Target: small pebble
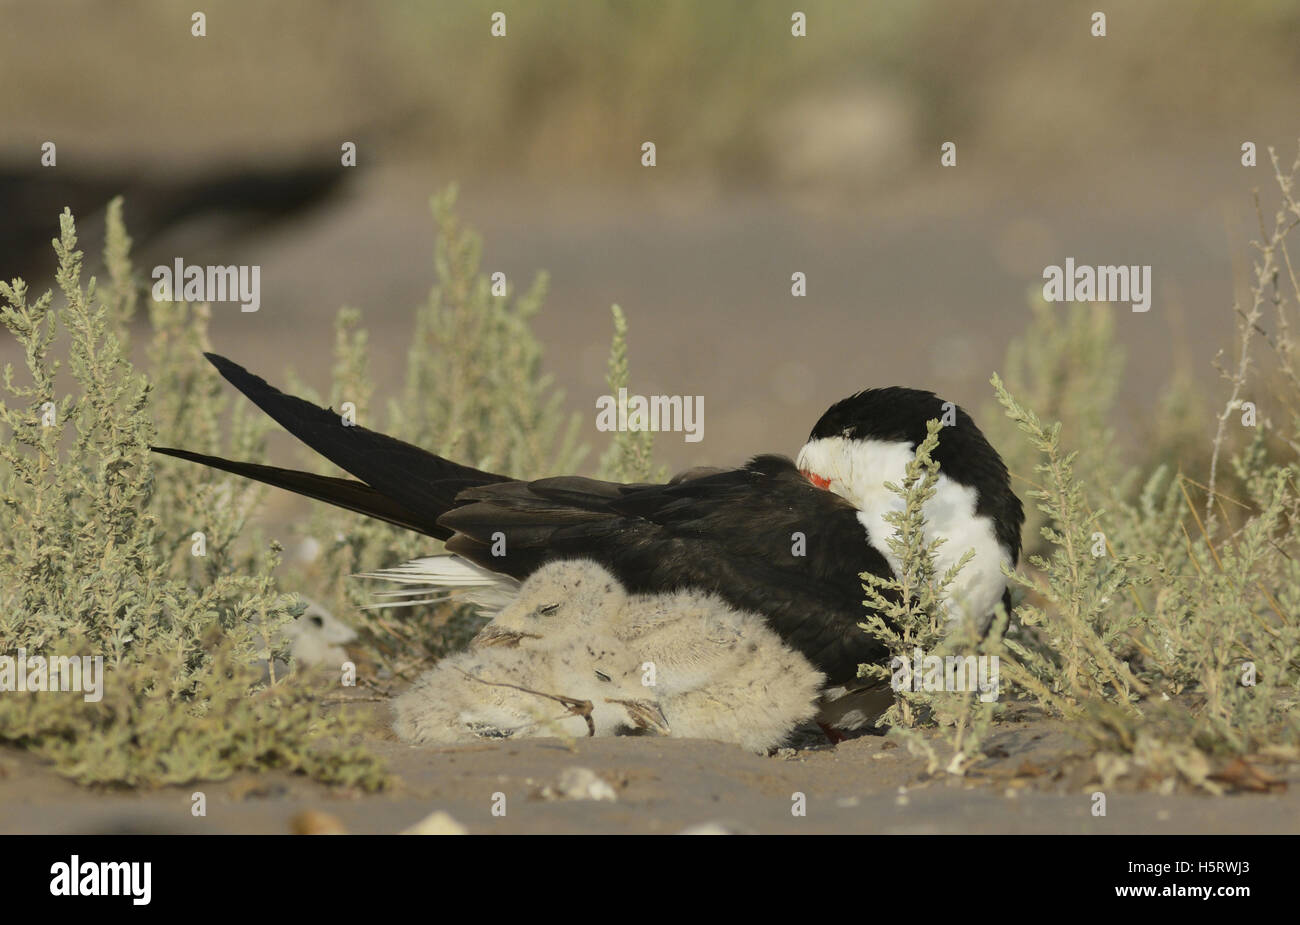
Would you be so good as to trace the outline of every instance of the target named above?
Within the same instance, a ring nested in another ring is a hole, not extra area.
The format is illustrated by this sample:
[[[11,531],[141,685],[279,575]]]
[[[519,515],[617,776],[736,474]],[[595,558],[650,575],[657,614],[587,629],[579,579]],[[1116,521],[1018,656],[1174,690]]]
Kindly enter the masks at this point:
[[[571,767],[561,772],[554,787],[549,786],[542,788],[541,795],[544,799],[552,799],[606,801],[612,802],[617,801],[617,793],[611,785],[590,769],[581,767]]]
[[[748,833],[731,824],[720,822],[712,821],[690,826],[678,833],[680,835],[739,835]]]
[[[407,829],[403,830],[400,834],[405,835],[469,835],[468,829],[444,811],[439,810],[434,812]]]
[[[336,816],[317,810],[305,810],[295,815],[290,821],[291,833],[297,835],[346,835],[347,831],[342,822]]]

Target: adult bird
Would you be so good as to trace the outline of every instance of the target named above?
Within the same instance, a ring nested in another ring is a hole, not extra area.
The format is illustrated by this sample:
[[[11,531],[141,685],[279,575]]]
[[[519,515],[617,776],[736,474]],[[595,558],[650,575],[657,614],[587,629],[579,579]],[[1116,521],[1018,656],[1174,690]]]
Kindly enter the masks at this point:
[[[385,573],[390,577],[453,587],[487,588],[508,594],[542,565],[560,559],[591,559],[608,569],[630,593],[662,593],[686,589],[715,593],[737,609],[760,613],[780,637],[838,686],[854,681],[859,664],[883,660],[886,650],[857,625],[865,618],[861,572],[890,577],[899,566],[886,542],[892,531],[884,516],[902,504],[883,484],[899,481],[931,418],[946,421],[934,457],[941,467],[935,494],[925,508],[930,533],[947,538],[936,556],[941,572],[971,549],[975,551],[950,593],[954,617],[985,624],[1008,591],[1001,567],[1018,562],[1023,511],[1001,459],[966,412],[926,391],[895,387],[869,389],[836,403],[820,418],[796,459],[762,454],[736,469],[691,469],[662,484],[624,484],[571,475],[523,481],[462,465],[381,433],[351,424],[331,410],[286,394],[227,358],[205,353],[221,375],[292,434],[355,478],[337,478],[157,446],[153,450],[270,484],[442,540],[453,555],[421,559]]]

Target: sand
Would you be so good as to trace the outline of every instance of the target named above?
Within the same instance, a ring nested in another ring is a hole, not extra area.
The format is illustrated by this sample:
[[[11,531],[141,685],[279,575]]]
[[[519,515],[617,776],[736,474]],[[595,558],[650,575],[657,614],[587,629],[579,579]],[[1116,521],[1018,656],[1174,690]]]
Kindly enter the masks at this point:
[[[0,833],[289,833],[302,828],[334,827],[349,833],[398,833],[441,811],[468,833],[676,833],[699,826],[708,831],[772,834],[1078,833],[1220,834],[1295,833],[1300,830],[1300,764],[1268,765],[1268,771],[1286,783],[1270,793],[1232,793],[1216,797],[1182,784],[1167,796],[1151,789],[1152,783],[1127,780],[1107,791],[1106,816],[1094,816],[1092,765],[1061,724],[1022,711],[1023,721],[1000,723],[987,744],[987,756],[963,777],[926,773],[926,760],[886,737],[866,735],[833,746],[810,735],[771,756],[752,755],[735,746],[710,741],[638,737],[503,741],[448,748],[416,748],[398,742],[387,727],[387,705],[374,703],[367,745],[387,760],[395,784],[386,793],[366,794],[330,787],[287,773],[242,774],[228,781],[144,790],[85,788],[58,776],[42,761],[12,748],[0,749]],[[573,768],[587,769],[612,789],[613,800],[571,799],[560,794],[561,775]],[[207,816],[191,816],[191,797],[197,790],[207,795]]]

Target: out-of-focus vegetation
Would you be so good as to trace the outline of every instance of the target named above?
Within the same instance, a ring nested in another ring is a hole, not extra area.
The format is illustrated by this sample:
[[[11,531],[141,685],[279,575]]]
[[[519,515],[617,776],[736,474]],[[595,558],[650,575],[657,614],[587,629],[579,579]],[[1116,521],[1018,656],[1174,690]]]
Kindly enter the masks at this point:
[[[190,14],[163,0],[11,6],[0,39],[0,83],[7,88],[7,138],[26,149],[24,138],[93,144],[97,160],[109,163],[148,154],[161,124],[171,127],[155,161],[235,160],[325,143],[335,153],[339,136],[361,139],[365,158],[434,160],[455,165],[463,180],[470,169],[513,178],[631,176],[641,141],[655,139],[675,179],[692,173],[724,183],[841,182],[892,176],[934,159],[938,141],[960,137],[964,151],[997,150],[997,170],[1054,174],[1074,158],[1095,156],[1086,139],[1102,139],[1110,152],[1149,147],[1174,158],[1209,125],[1251,136],[1294,115],[1294,88],[1300,84],[1300,4],[1293,0],[1155,0],[1108,9],[1107,36],[1092,37],[1091,2],[896,0],[856,4],[819,0],[805,2],[574,0],[502,7],[494,2],[266,3],[226,0],[207,9],[207,37],[190,36]],[[791,38],[791,15],[796,9],[807,14],[807,38]],[[500,8],[506,13],[507,36],[492,38],[490,16]],[[55,45],[68,51],[64,65],[53,72],[43,65]],[[220,150],[213,150],[212,125],[221,125]]]

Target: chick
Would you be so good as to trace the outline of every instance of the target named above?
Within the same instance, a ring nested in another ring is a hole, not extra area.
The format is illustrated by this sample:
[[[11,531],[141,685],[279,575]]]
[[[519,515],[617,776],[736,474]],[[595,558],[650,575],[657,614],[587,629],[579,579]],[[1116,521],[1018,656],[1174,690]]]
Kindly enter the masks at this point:
[[[397,734],[416,744],[444,744],[488,737],[646,733],[718,739],[761,752],[778,745],[797,724],[815,715],[814,701],[825,678],[800,654],[786,647],[759,615],[735,610],[717,596],[695,592],[629,596],[609,572],[589,560],[549,563],[523,583],[514,599],[480,632],[466,652],[444,659],[395,702]]]
[[[316,601],[303,597],[308,605],[304,612],[279,630],[278,639],[288,643],[289,651],[300,670],[338,670],[349,657],[343,646],[357,639],[357,632],[337,618]],[[256,665],[266,679],[270,679],[272,666],[275,677],[281,678],[289,674],[289,665],[279,658],[269,663],[267,647],[261,644]]]
[[[802,655],[788,648],[759,615],[736,610],[714,594],[684,591],[675,594],[632,597],[613,631],[642,657],[673,737],[716,739],[735,743],[760,753],[780,744],[795,726],[811,718],[816,713],[814,702],[825,679]]]
[[[743,625],[739,614],[714,595],[683,591],[670,594],[637,596],[629,599],[625,608],[612,622],[611,630],[628,648],[634,650],[642,660],[641,669],[658,692],[664,696],[697,689],[738,666],[744,657],[745,630],[752,629],[768,632],[760,617]]]
[[[627,594],[617,580],[599,565],[588,560],[566,560],[552,563],[536,571],[519,589],[513,600],[500,610],[474,641],[475,646],[515,646],[552,651],[571,647],[578,639],[587,641],[593,659],[619,647],[609,634],[612,616],[620,612],[627,600]]]
[[[788,648],[765,626],[747,628],[740,662],[698,688],[662,698],[660,704],[673,736],[712,739],[735,743],[751,751],[761,753],[780,746],[796,726],[812,718],[817,713],[815,701],[825,679],[802,655]],[[746,613],[738,616],[760,622],[762,618]]]
[[[348,656],[342,646],[357,639],[357,632],[334,616],[320,604],[308,598],[304,598],[308,604],[306,610],[283,630],[284,636],[290,640],[290,651],[299,664],[309,667],[323,666],[336,667],[346,661]]]
[[[585,719],[567,705],[553,683],[557,667],[564,671],[563,658],[540,658],[536,651],[504,648],[491,648],[483,650],[471,649],[446,658],[419,679],[413,687],[394,701],[395,729],[400,738],[413,744],[448,745],[484,738],[509,738],[535,736],[581,736],[589,734]]]
[[[514,600],[474,639],[469,650],[441,661],[395,702],[397,735],[417,744],[443,744],[488,737],[611,735],[637,730],[666,731],[666,723],[633,672],[635,657],[608,630],[609,616],[619,612],[627,596],[619,584],[602,568],[584,560],[549,564],[523,584]],[[582,703],[579,713],[570,707]]]

